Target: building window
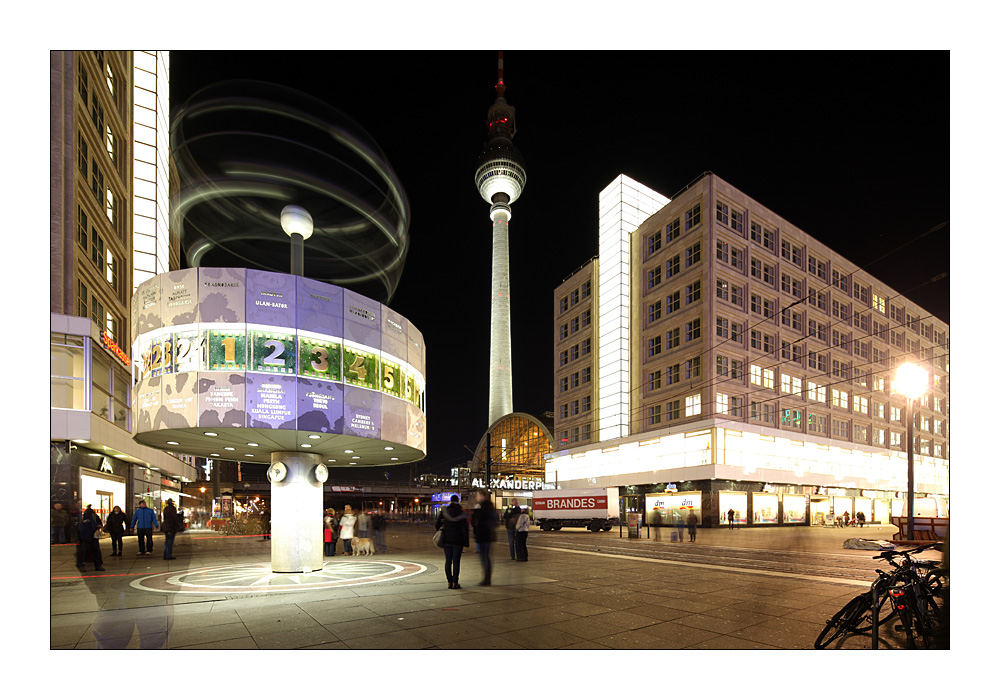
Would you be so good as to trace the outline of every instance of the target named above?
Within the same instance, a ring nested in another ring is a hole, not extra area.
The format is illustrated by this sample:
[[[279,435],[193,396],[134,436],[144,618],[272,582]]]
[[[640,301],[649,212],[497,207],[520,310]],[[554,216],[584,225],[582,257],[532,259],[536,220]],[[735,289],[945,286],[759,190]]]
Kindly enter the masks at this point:
[[[775,315],[775,304],[773,300],[768,299],[763,301],[763,314],[765,318],[773,318]]]
[[[581,369],[582,381],[584,384],[591,382],[591,369],[588,367]]]
[[[668,350],[679,346],[680,342],[680,337],[679,328],[674,328],[676,329],[666,331],[666,345]]]
[[[851,290],[849,284],[849,275],[840,272],[834,269],[832,273],[831,283],[845,292],[850,293]]]
[[[833,433],[833,437],[848,439],[850,435],[849,430],[850,425],[849,421],[844,421],[835,419],[832,421]]]
[[[662,231],[657,231],[649,236],[647,239],[647,255],[651,255],[661,248],[662,242]]]
[[[744,259],[744,254],[743,250],[739,249],[733,248],[731,255],[731,265],[735,268],[742,271],[744,267],[743,263]]]
[[[680,368],[680,364],[675,364],[671,366],[668,366],[666,372],[666,385],[670,386],[679,382]]]
[[[773,410],[773,406],[770,404],[752,401],[750,407],[750,419],[753,421],[768,423],[774,423]]]
[[[78,133],[78,167],[83,176],[85,182],[88,175],[89,147],[82,133]]]
[[[685,338],[686,342],[700,338],[700,319],[694,319],[694,320],[686,324],[686,334]]]
[[[559,366],[565,366],[568,362],[568,352],[564,350],[560,352],[559,362]]]
[[[717,202],[716,211],[716,217],[719,222],[727,226],[729,221],[728,212],[728,206],[720,202]]]
[[[660,284],[662,277],[661,265],[651,270],[647,271],[647,289],[651,289]]]
[[[569,325],[565,323],[560,326],[559,336],[560,340],[564,339],[568,337],[569,331]]]
[[[761,314],[761,296],[752,294],[751,297],[751,302],[750,309],[752,313]]]
[[[591,281],[585,281],[581,286],[581,297],[586,298],[590,296],[591,290]]]
[[[662,407],[658,405],[648,407],[648,423],[652,425],[661,423],[662,415]]]
[[[691,304],[700,299],[700,281],[695,281],[692,285],[687,285],[685,290],[686,300],[686,304]]]
[[[560,392],[564,392],[568,390],[569,386],[569,382],[568,377],[561,377],[560,380]]]
[[[579,290],[573,290],[570,294],[570,306],[573,306],[580,302],[580,297]]]
[[[716,393],[716,407],[715,412],[719,415],[726,415],[729,410],[729,399],[728,395],[721,393]]]
[[[579,358],[579,350],[580,344],[576,344],[571,347],[569,352],[570,354],[570,360],[575,360]]]
[[[82,207],[78,204],[78,218],[77,241],[82,247],[85,255],[89,248],[89,243],[87,230],[88,228],[88,218]]]
[[[667,295],[665,299],[666,304],[665,313],[669,315],[671,313],[680,309],[680,291],[675,292]]]
[[[685,415],[688,417],[701,414],[701,394],[697,394],[691,396],[685,397]]]
[[[574,318],[569,322],[570,328],[570,332],[571,334],[579,331],[580,327],[580,320],[579,316]]]
[[[653,391],[661,388],[662,384],[662,375],[660,370],[648,373],[648,390]]]
[[[88,316],[88,310],[89,292],[86,286],[83,282],[78,280],[77,289],[77,315],[84,318]]]
[[[685,230],[689,230],[700,223],[701,217],[700,204],[697,204],[685,213]]]
[[[89,78],[86,68],[82,65],[79,66],[78,81],[78,91],[82,99],[84,106],[88,106]]]
[[[729,263],[729,244],[722,241],[717,241],[717,258],[725,263]]]
[[[813,382],[807,382],[807,396],[808,400],[825,405],[826,401],[826,387]]]
[[[718,278],[717,283],[717,298],[727,301],[729,300],[729,282]]]
[[[652,357],[660,353],[662,349],[661,337],[658,335],[655,337],[647,340],[647,356]]]
[[[736,231],[743,234],[744,228],[744,217],[743,213],[738,211],[734,209],[731,216],[731,227]]]
[[[724,339],[729,339],[729,322],[727,318],[717,317],[716,330],[716,335]]]
[[[832,389],[832,406],[837,408],[846,409],[848,408],[848,393],[837,389]]]
[[[700,356],[698,356],[686,361],[685,365],[686,373],[686,379],[694,379],[700,377],[700,370],[701,360]]]
[[[591,310],[586,310],[581,313],[581,323],[582,327],[586,327],[590,324],[591,320]]]
[[[772,287],[775,285],[775,276],[774,267],[770,265],[764,264],[763,267],[763,282],[768,285]]]
[[[700,242],[688,248],[685,252],[685,267],[689,267],[699,262],[700,262],[701,245]]]
[[[885,314],[886,312],[886,298],[876,293],[872,293],[872,308],[880,313]]]
[[[823,435],[827,435],[827,416],[823,415],[810,413],[808,417],[808,431]]]
[[[716,355],[716,371],[717,375],[728,378],[729,374],[729,358],[721,355]]]
[[[662,314],[662,301],[657,301],[652,304],[648,305],[647,323],[651,324],[660,319]]]
[[[105,142],[107,151],[112,162],[116,168],[118,163],[116,141],[110,126],[106,126]]]
[[[666,262],[665,276],[668,279],[680,272],[680,255],[678,254]]]
[[[680,418],[680,400],[675,400],[666,402],[666,421],[675,420]]]
[[[559,310],[561,314],[567,311],[569,307],[568,302],[568,297],[563,297],[559,303]]]
[[[856,395],[853,397],[854,401],[854,413],[868,415],[869,401],[867,398]]]
[[[793,409],[784,409],[782,412],[781,424],[783,427],[799,429],[801,428],[801,411]]]
[[[679,237],[680,233],[680,220],[679,218],[666,225],[666,242],[668,243]]]
[[[560,418],[565,420],[568,416],[568,405],[564,404],[560,406]]]

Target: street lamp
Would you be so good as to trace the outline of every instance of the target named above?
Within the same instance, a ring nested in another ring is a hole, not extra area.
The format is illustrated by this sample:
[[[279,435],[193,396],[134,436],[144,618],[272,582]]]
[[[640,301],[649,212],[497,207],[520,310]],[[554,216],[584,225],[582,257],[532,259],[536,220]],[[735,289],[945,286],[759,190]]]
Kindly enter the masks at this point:
[[[907,508],[908,540],[914,540],[914,449],[913,445],[914,437],[914,401],[922,396],[926,392],[928,381],[928,374],[926,370],[912,363],[905,363],[897,369],[896,379],[898,390],[906,396],[907,400],[906,408],[907,434],[907,477],[908,481],[907,502]]]
[[[282,209],[280,216],[281,227],[291,239],[291,275],[304,276],[304,240],[310,237],[313,231],[313,221],[311,215],[303,208],[296,205],[288,205]]]

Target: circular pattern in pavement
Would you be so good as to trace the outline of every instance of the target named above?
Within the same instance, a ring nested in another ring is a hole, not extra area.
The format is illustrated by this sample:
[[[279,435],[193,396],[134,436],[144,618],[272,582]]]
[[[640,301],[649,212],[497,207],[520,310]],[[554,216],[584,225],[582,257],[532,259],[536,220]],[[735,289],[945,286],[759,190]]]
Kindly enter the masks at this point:
[[[144,591],[157,593],[218,594],[231,594],[297,592],[376,583],[413,576],[426,570],[424,565],[402,561],[325,561],[323,568],[309,573],[275,573],[271,571],[269,563],[237,564],[155,574],[132,581],[131,586]]]

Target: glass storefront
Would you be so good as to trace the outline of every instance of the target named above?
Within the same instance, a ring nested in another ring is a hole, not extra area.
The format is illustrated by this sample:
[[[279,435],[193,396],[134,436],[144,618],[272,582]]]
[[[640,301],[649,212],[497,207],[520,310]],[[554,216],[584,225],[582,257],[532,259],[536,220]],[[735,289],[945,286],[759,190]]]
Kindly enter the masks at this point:
[[[787,524],[806,523],[807,496],[795,494],[782,494],[782,522]]]
[[[702,491],[689,491],[687,492],[655,493],[648,493],[645,497],[645,522],[649,522],[655,508],[660,511],[662,525],[673,525],[679,520],[686,524],[690,513],[694,512],[698,519],[699,524],[703,523],[702,504]]]
[[[752,495],[753,517],[754,524],[773,524],[778,522],[778,507],[779,499],[777,494],[764,492],[754,492]]]
[[[734,524],[747,525],[748,501],[748,496],[746,492],[740,492],[724,491],[719,493],[719,521],[720,525],[728,525],[728,512],[731,508],[734,512]]]

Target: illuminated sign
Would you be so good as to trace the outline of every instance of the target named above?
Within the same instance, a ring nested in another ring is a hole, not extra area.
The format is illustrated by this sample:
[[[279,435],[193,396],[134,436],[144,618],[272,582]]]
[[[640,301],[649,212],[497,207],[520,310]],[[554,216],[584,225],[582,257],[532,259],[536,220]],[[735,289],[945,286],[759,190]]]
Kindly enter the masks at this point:
[[[103,330],[101,336],[102,341],[106,348],[110,350],[114,354],[128,367],[130,364],[130,358],[109,335],[107,331]]]
[[[533,490],[554,489],[553,485],[544,482],[540,480],[522,479],[514,477],[500,477],[496,478],[491,478],[489,489],[523,490],[529,491]],[[471,483],[474,488],[485,488],[485,480],[480,478],[474,478]]]

